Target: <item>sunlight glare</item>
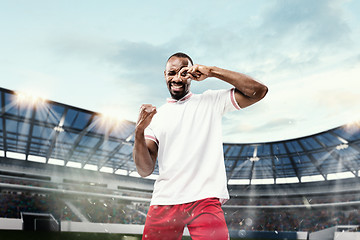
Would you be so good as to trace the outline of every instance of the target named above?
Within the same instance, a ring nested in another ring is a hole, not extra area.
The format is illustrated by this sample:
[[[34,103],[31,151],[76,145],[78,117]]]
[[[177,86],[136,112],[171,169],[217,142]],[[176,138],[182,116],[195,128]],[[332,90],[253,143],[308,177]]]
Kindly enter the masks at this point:
[[[37,93],[27,92],[16,92],[15,94],[16,98],[15,100],[18,105],[27,106],[40,106],[46,102],[46,100],[45,96],[42,95]]]
[[[104,108],[101,112],[99,116],[99,122],[101,126],[115,127],[119,125],[124,119],[122,115],[119,113],[119,109],[112,108],[108,107],[109,108]]]

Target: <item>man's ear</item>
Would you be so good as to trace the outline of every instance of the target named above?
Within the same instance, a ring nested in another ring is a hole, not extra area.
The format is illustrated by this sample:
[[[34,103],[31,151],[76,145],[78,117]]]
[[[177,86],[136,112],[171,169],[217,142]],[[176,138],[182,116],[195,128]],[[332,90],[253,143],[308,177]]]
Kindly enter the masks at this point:
[[[164,76],[166,79],[166,70],[164,70]]]

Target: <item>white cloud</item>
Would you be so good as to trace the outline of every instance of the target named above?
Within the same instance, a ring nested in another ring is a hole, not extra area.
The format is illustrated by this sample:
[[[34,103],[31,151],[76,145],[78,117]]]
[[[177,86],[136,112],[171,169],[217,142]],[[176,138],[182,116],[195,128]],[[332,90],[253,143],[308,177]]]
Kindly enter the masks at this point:
[[[299,137],[323,131],[359,119],[360,100],[358,92],[360,88],[360,82],[356,80],[360,78],[360,63],[356,66],[351,68],[345,67],[317,74],[304,78],[300,78],[269,85],[269,93],[263,101],[258,103],[260,108],[253,111],[250,109],[258,106],[250,107],[243,112],[230,115],[226,121],[226,125],[225,129],[227,137],[225,139],[226,142],[252,142],[281,140],[295,137]],[[234,131],[235,128],[240,131]]]
[[[14,6],[7,20],[17,20],[11,29],[33,29],[9,34],[14,39],[0,39],[2,46],[8,46],[0,57],[2,77],[6,81],[3,86],[16,90],[22,86],[32,85],[52,94],[50,99],[99,112],[105,106],[110,104],[121,109],[128,120],[135,120],[140,103],[162,104],[168,95],[163,76],[163,70],[167,57],[177,51],[183,51],[191,55],[197,63],[217,66],[249,74],[269,86],[270,91],[264,100],[240,113],[228,114],[224,120],[225,142],[258,141],[284,138],[306,134],[344,122],[358,109],[359,103],[356,97],[359,84],[355,79],[359,79],[360,48],[357,43],[359,32],[357,14],[350,15],[353,9],[346,9],[348,2],[339,0],[295,1],[263,1],[259,3],[231,1],[228,5],[213,1],[204,6],[197,2],[189,9],[182,3],[177,4],[175,13],[168,13],[168,6],[161,8],[155,3],[150,4],[150,10],[136,14],[136,5],[130,5],[131,12],[117,15],[114,9],[117,4],[87,6],[81,14],[76,11],[68,13],[70,17],[61,22],[58,17],[69,11],[61,3],[56,15],[43,25],[39,24],[41,18],[17,15]],[[209,88],[229,88],[219,80],[210,79],[203,83],[192,85],[193,92],[201,92]],[[147,18],[156,10],[157,19]],[[204,8],[198,11],[199,4]],[[24,7],[21,12],[26,12]]]

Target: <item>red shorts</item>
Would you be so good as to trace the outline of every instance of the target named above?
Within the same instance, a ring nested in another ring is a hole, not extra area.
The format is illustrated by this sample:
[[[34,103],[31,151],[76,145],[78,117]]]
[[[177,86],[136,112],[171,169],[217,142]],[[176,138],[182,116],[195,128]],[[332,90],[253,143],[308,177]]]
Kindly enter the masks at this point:
[[[224,214],[219,201],[217,198],[209,198],[189,203],[174,205],[154,205],[149,208],[142,239],[145,240],[181,240],[185,225],[187,225],[190,235],[193,240],[229,240],[229,236],[227,226],[225,221]]]

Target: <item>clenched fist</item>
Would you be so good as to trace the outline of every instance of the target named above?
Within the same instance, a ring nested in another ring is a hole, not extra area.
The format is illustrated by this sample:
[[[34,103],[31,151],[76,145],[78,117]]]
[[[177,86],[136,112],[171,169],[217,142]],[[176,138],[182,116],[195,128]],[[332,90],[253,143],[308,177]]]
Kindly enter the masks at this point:
[[[140,109],[140,111],[136,126],[136,129],[139,130],[145,130],[145,129],[150,123],[154,115],[157,113],[156,108],[157,107],[150,105],[152,104],[143,104]]]

